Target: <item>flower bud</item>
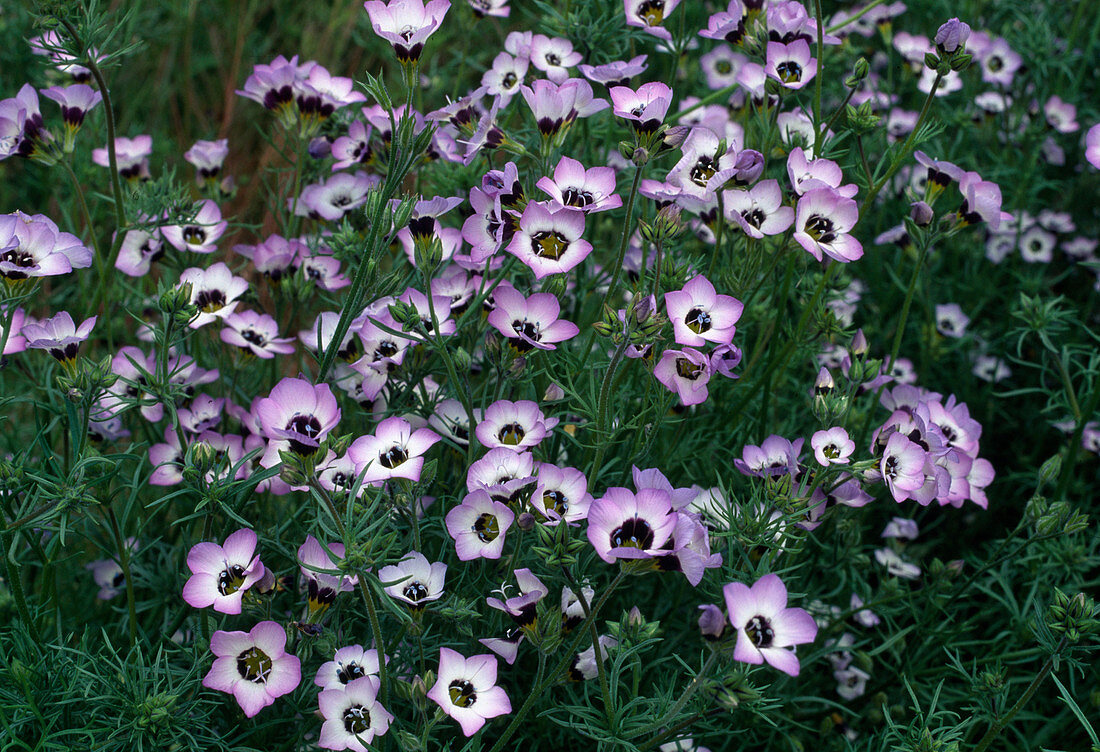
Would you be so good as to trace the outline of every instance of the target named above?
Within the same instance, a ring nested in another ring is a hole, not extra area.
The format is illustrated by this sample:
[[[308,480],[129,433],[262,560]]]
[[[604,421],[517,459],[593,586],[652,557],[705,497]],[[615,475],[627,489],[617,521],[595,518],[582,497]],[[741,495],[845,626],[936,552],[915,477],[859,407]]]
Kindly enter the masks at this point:
[[[869,351],[869,345],[866,336],[860,328],[852,338],[849,349],[852,356],[857,357],[861,357]]]
[[[763,155],[756,150],[748,149],[739,153],[735,162],[733,174],[731,180],[737,185],[748,185],[757,181],[763,173],[764,167]]]
[[[698,621],[698,626],[703,637],[709,641],[715,641],[721,638],[727,626],[725,616],[722,610],[718,607],[712,604],[703,604],[698,607],[702,613],[700,615]]]
[[[852,75],[845,80],[845,86],[849,88],[855,88],[869,75],[869,63],[864,57],[860,57],[855,63]]]
[[[677,125],[668,127],[664,132],[662,139],[665,147],[672,148],[677,148],[681,146],[686,139],[691,130],[690,126]]]
[[[934,220],[934,212],[930,206],[924,201],[915,201],[910,206],[910,217],[918,227],[928,227]]]
[[[565,398],[565,393],[561,386],[556,383],[551,383],[546,389],[543,395],[542,400],[545,402],[557,401]]]
[[[643,147],[638,146],[631,154],[630,159],[637,168],[645,165],[648,163],[650,156],[648,151]]]
[[[971,32],[970,26],[956,17],[949,20],[940,27],[935,35],[934,42],[938,50],[948,54],[955,53],[965,46]]]
[[[1045,461],[1039,469],[1039,484],[1041,486],[1054,481],[1060,475],[1062,464],[1062,458],[1060,454],[1056,454]]]

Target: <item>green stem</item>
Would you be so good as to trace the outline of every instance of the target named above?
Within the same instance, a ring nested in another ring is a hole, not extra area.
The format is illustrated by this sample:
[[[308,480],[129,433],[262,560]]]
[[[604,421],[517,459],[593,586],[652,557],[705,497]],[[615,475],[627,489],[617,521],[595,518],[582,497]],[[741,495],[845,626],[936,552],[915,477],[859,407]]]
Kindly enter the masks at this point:
[[[707,277],[709,280],[713,276],[716,263],[721,251],[721,245],[723,238],[723,233],[726,223],[723,192],[720,190],[716,192],[717,196],[717,214],[715,232],[715,241],[713,253],[708,266]],[[658,245],[658,263],[660,260],[660,248]],[[658,277],[659,275],[659,266],[658,268]]]
[[[619,364],[629,343],[629,339],[625,335],[623,341],[616,350],[605,374],[602,382],[597,409],[597,439],[600,443],[587,477],[594,479],[607,448],[610,443],[610,435],[604,438],[603,433],[607,428],[610,387]]]
[[[1051,672],[1055,661],[1067,644],[1067,638],[1063,636],[1054,652],[1050,655],[1018,701],[1013,706],[1004,716],[995,720],[974,749],[974,752],[984,752],[1018,713],[1025,707],[1043,682]]]
[[[815,0],[815,19],[817,30],[816,48],[817,56],[817,71],[815,77],[815,83],[813,101],[814,152],[815,156],[821,155],[822,137],[823,133],[821,129],[822,107],[821,103],[822,97],[822,85],[824,69],[823,62],[824,38],[824,19],[822,9],[821,0]]]
[[[587,621],[592,642],[595,661],[609,730],[614,730],[615,722],[615,711],[606,674],[604,663],[605,652],[600,643],[598,630],[595,619],[588,618],[592,613],[582,588],[568,570],[563,565],[562,569],[576,594],[581,605]]]
[[[555,681],[572,660],[580,641],[584,638],[588,624],[582,624],[566,651],[548,675],[536,683],[534,687],[503,733],[490,750],[490,752],[501,752],[522,723],[536,701],[541,698],[551,682]],[[589,615],[584,618],[586,622],[594,620],[611,595],[625,577],[624,571],[620,570],[592,609]]]
[[[685,689],[681,696],[666,715],[664,719],[645,726],[632,733],[631,738],[650,733],[666,726],[676,718],[702,684],[702,682],[713,667],[718,657],[718,651],[712,649],[699,671]]]
[[[861,208],[870,205],[881,190],[900,168],[908,156],[918,133],[927,116],[939,85],[943,79],[943,75],[937,72],[936,77],[920,112],[916,123],[890,167],[881,180],[874,184],[862,203]]]
[[[853,23],[871,10],[886,1],[884,0],[873,0],[869,4],[865,6],[857,13],[844,19],[843,21],[832,26],[825,30],[827,34],[832,34]]]
[[[890,353],[889,366],[892,367],[899,355],[902,341],[917,282],[926,260],[930,243],[925,242],[921,249],[907,290]]]
[[[1067,456],[1062,466],[1054,498],[1061,501],[1064,497],[1075,467],[1081,446],[1083,433],[1087,422],[1100,404],[1100,378],[1098,378],[1086,403],[1081,411],[1081,417],[1076,420],[1076,425],[1071,440]]]
[[[611,300],[616,290],[622,271],[623,261],[628,244],[632,229],[633,211],[643,168],[639,165],[635,167],[635,172],[626,207],[626,212],[622,235],[612,278],[604,299],[604,304]]]
[[[432,335],[434,348],[441,356],[452,384],[466,412],[468,423],[467,464],[472,464],[478,443],[474,431],[476,424],[470,388],[459,380],[456,368],[448,348],[439,333],[439,322],[434,304],[433,295],[431,289],[431,276],[426,271],[423,275],[425,282],[430,314],[433,326]]]
[[[8,587],[16,603],[17,610],[21,619],[32,639],[36,644],[42,642],[36,622],[32,619],[25,597],[22,585],[21,574],[12,555],[14,541],[17,534],[4,531],[0,536],[4,548],[0,552],[5,561]],[[4,501],[4,511],[9,517],[13,516],[9,499],[5,494]],[[0,352],[2,352],[2,345],[0,345]]]
[[[137,637],[137,621],[135,597],[132,574],[130,564],[130,550],[123,536],[113,508],[107,506],[107,516],[119,553],[119,563],[124,575],[126,588],[127,602],[129,621],[129,640],[131,649],[136,645]]]
[[[114,196],[116,219],[116,233],[121,236],[124,228],[127,224],[123,199],[120,176],[118,171],[115,141],[115,124],[112,104],[108,87],[95,59],[95,53],[86,45],[70,22],[63,18],[58,17],[59,22],[63,25],[74,41],[84,48],[84,64],[94,77],[101,96],[107,131],[107,148],[109,167],[112,179],[112,188]]]

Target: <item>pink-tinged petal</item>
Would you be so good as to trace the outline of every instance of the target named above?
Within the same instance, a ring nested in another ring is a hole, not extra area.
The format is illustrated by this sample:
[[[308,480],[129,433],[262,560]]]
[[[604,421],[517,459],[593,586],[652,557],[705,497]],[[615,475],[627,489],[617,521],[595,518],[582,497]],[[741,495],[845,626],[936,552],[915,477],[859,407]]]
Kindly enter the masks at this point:
[[[762,664],[764,660],[760,650],[753,644],[743,628],[739,628],[733,656],[736,661],[757,665]]]
[[[210,637],[210,649],[216,656],[233,658],[234,662],[239,654],[254,646],[254,641],[250,634],[240,631],[215,631]]]
[[[264,684],[257,684],[243,679],[235,685],[233,693],[245,716],[250,718],[255,716],[264,708],[272,704],[275,698],[269,694]]]
[[[232,563],[242,565],[252,561],[257,543],[257,537],[254,531],[244,527],[228,536],[222,546],[227,560]]]
[[[214,610],[220,613],[235,615],[240,614],[242,610],[243,597],[246,589],[243,587],[236,592],[227,596],[223,596],[219,595],[214,601],[212,605]]]
[[[236,684],[243,680],[236,666],[236,655],[216,659],[201,683],[207,688],[228,693],[232,693]]]
[[[479,693],[494,685],[497,678],[497,660],[495,656],[487,654],[479,654],[466,659],[466,677]]]
[[[748,586],[741,583],[734,582],[723,586],[723,593],[731,624],[740,629],[757,613],[755,596]]]
[[[185,584],[182,593],[183,599],[194,608],[206,608],[213,605],[219,594],[217,588],[218,576],[212,574],[201,572],[191,576]],[[240,613],[239,607],[235,613]]]
[[[268,655],[273,661],[285,655],[286,639],[285,629],[279,624],[273,621],[263,621],[253,627],[250,633],[255,642],[255,646]]]
[[[456,706],[451,703],[452,707],[449,713],[459,724],[465,737],[470,737],[484,726],[486,719],[471,708],[472,709],[463,709]],[[476,705],[480,706],[480,696]]]
[[[187,558],[187,565],[193,573],[220,574],[225,568],[225,553],[223,547],[211,542],[200,542],[191,548]]]
[[[504,689],[498,686],[494,686],[489,689],[479,693],[476,706],[479,713],[486,718],[491,718],[510,713],[512,709],[509,699]]]
[[[781,671],[791,676],[798,676],[800,669],[800,665],[798,660],[793,651],[775,647],[761,649],[761,652],[765,661],[772,666]]]
[[[757,608],[760,609],[755,613],[770,619],[786,608],[787,600],[787,592],[786,588],[778,576],[774,574],[768,574],[758,580],[751,588],[756,601]]]
[[[808,612],[800,608],[788,608],[779,613],[772,621],[772,627],[774,632],[773,645],[777,647],[785,647],[814,642],[818,629],[816,622]]]
[[[283,653],[275,662],[265,689],[271,696],[276,697],[287,694],[297,688],[301,681],[301,667],[300,660],[295,656]]]

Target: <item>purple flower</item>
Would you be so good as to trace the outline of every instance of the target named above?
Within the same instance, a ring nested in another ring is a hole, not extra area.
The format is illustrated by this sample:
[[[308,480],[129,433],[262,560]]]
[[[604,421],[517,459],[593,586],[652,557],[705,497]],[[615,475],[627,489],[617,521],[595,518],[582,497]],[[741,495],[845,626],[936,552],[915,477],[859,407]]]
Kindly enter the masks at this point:
[[[1001,211],[1002,199],[1000,188],[997,184],[983,180],[977,172],[966,172],[959,183],[959,189],[964,198],[963,202],[957,213],[959,220],[965,225],[972,225],[985,221],[993,233],[998,230],[1001,222],[1011,220],[1011,215]]]
[[[419,480],[424,461],[424,453],[442,438],[429,428],[413,429],[408,420],[399,416],[392,416],[379,423],[374,435],[358,437],[349,448],[347,454],[356,464],[356,475],[364,473],[364,483],[376,484],[392,478],[402,478],[415,482]]]
[[[700,632],[705,639],[709,641],[714,641],[720,639],[726,630],[727,624],[725,613],[719,607],[712,604],[704,604],[699,606],[701,613],[698,620],[698,624]]]
[[[1090,128],[1086,135],[1085,142],[1086,147],[1085,156],[1086,160],[1095,168],[1100,169],[1100,122]]]
[[[729,345],[736,331],[735,323],[739,320],[743,310],[743,304],[732,296],[717,294],[712,283],[700,274],[687,281],[681,290],[665,293],[665,302],[669,318],[673,325],[676,342],[681,345],[699,347],[708,342]]]
[[[705,402],[709,395],[707,387],[711,374],[710,360],[702,352],[686,346],[682,351],[668,349],[664,350],[653,372],[658,381],[679,397],[682,405],[688,406]]]
[[[62,118],[66,127],[64,149],[67,153],[72,151],[73,143],[73,138],[83,123],[86,113],[102,102],[102,94],[85,84],[76,84],[66,87],[54,86],[41,91],[43,96],[58,103],[61,109]]]
[[[390,0],[388,5],[380,0],[367,0],[364,4],[374,31],[379,37],[391,43],[398,58],[403,64],[419,60],[426,40],[439,28],[451,5],[450,0],[431,0],[426,4],[421,0]]]
[[[224,319],[225,328],[221,330],[220,337],[223,341],[257,357],[264,359],[274,358],[275,354],[289,354],[294,352],[293,338],[278,338],[278,325],[274,318],[269,315],[246,310],[239,313],[235,312],[227,315]]]
[[[1005,39],[998,37],[990,42],[985,48],[974,50],[975,56],[980,63],[982,71],[982,79],[985,83],[1000,85],[1006,88],[1011,88],[1015,73],[1023,66],[1023,57],[1011,48]]]
[[[699,31],[699,35],[705,38],[725,41],[732,45],[740,45],[744,38],[746,30],[745,23],[747,16],[747,11],[743,0],[730,0],[726,11],[713,14],[708,19],[707,28]]]
[[[455,541],[457,557],[465,562],[477,558],[499,559],[502,553],[506,532],[515,519],[514,513],[504,504],[493,499],[486,490],[478,489],[466,495],[460,505],[453,508],[445,515],[445,523],[449,534]]]
[[[376,700],[381,681],[376,676],[368,675],[349,681],[344,687],[324,689],[318,696],[319,709],[325,720],[317,743],[322,749],[337,750],[351,749],[355,752],[369,752],[365,744],[371,744],[375,737],[385,735],[394,717]]]
[[[628,61],[616,61],[596,66],[581,64],[577,67],[583,75],[591,81],[603,84],[609,88],[613,86],[629,86],[629,82],[632,77],[639,75],[647,69],[646,60],[648,55],[639,55]]]
[[[811,446],[814,450],[815,458],[820,465],[824,467],[834,464],[849,464],[849,458],[855,449],[855,443],[850,438],[847,431],[842,427],[837,426],[829,429],[815,432],[811,438]]]
[[[31,277],[52,276],[69,273],[74,269],[89,267],[92,261],[92,252],[74,235],[60,231],[55,223],[43,215],[28,215],[16,210],[13,214],[0,215],[0,277],[10,281],[26,280]]]
[[[379,176],[357,171],[355,174],[339,173],[322,182],[309,185],[304,188],[297,200],[292,198],[287,200],[295,214],[333,221],[338,221],[347,213],[365,203],[368,192],[372,186],[379,182]]]
[[[545,524],[553,526],[564,520],[568,523],[575,523],[586,519],[593,499],[587,488],[587,479],[581,471],[571,467],[561,468],[548,463],[540,463],[537,472],[537,484],[530,501],[532,508],[545,520]]]
[[[494,59],[492,67],[483,74],[481,84],[487,94],[494,97],[499,97],[502,108],[506,106],[515,95],[519,93],[530,64],[529,59],[515,57],[506,52],[500,52]]]
[[[636,91],[627,87],[612,87],[610,91],[613,111],[616,116],[630,121],[637,130],[643,133],[654,133],[661,124],[671,104],[673,92],[668,86],[660,82],[649,82],[641,85]]]
[[[760,477],[769,477],[787,474],[793,475],[797,474],[799,463],[798,458],[805,440],[800,438],[793,442],[777,435],[771,435],[764,440],[760,446],[746,445],[743,449],[742,458],[734,459],[734,465],[742,474]]]
[[[52,140],[52,136],[44,127],[44,122],[40,112],[37,91],[29,84],[25,84],[14,98],[10,98],[0,101],[0,160],[16,155],[28,158],[39,156],[52,164],[53,158],[43,152],[42,146]]]
[[[352,591],[359,580],[358,575],[344,575],[339,567],[345,555],[345,548],[342,543],[332,542],[325,547],[310,534],[296,552],[307,593],[309,613],[311,620],[317,619],[335,600],[338,593]]]
[[[481,18],[486,16],[507,17],[510,15],[510,7],[508,7],[509,0],[467,0],[476,17]]]
[[[970,26],[954,17],[939,27],[933,41],[942,53],[954,53],[964,48],[971,32]]]
[[[575,337],[579,332],[579,328],[571,322],[559,318],[560,305],[556,297],[548,293],[536,293],[525,299],[515,288],[501,286],[495,290],[493,296],[494,308],[488,315],[488,323],[494,327],[522,354],[534,349],[553,350],[555,343]]]
[[[559,85],[569,78],[568,68],[574,67],[584,59],[581,53],[574,51],[571,40],[563,38],[550,38],[541,34],[536,34],[532,37],[529,58],[532,65],[538,70],[545,72],[547,79]]]
[[[615,171],[609,167],[593,167],[587,170],[579,161],[563,156],[555,168],[553,180],[547,177],[541,177],[535,185],[564,207],[578,209],[584,213],[601,212],[620,207],[623,201],[615,192]]]
[[[133,277],[142,277],[150,271],[152,263],[164,255],[164,241],[158,230],[151,232],[136,229],[127,231],[123,239],[115,264],[115,268],[127,275]]]
[[[514,236],[506,250],[518,258],[533,271],[537,279],[553,274],[567,272],[584,260],[592,251],[592,245],[581,238],[585,224],[584,213],[535,202],[529,202],[520,219],[520,229]]]
[[[735,221],[748,236],[759,239],[764,237],[783,233],[790,227],[795,218],[795,210],[791,207],[783,205],[783,197],[777,179],[762,180],[747,191],[733,190],[723,192],[726,217]]]
[[[249,632],[235,631],[215,631],[211,637],[210,649],[217,657],[202,683],[205,687],[234,695],[245,715],[251,718],[278,698],[293,691],[300,684],[301,668],[299,658],[286,653],[286,632],[282,626],[272,620],[257,623]]]
[[[645,559],[661,555],[661,550],[669,540],[675,528],[677,517],[672,511],[671,497],[668,492],[651,488],[640,489],[636,494],[625,488],[615,487],[608,489],[603,497],[595,501],[589,509],[587,536],[600,558],[609,564],[618,559]]]
[[[187,564],[192,573],[183,589],[183,598],[189,605],[200,609],[212,606],[215,611],[228,614],[241,614],[243,594],[264,576],[266,570],[255,551],[258,538],[253,530],[243,528],[231,534],[221,546],[211,542],[202,542],[191,548],[187,558]]]
[[[702,200],[708,200],[714,198],[714,191],[733,173],[736,160],[736,155],[732,148],[727,147],[723,153],[717,152],[723,141],[709,128],[698,126],[692,128],[681,146],[682,156],[669,172],[667,178],[668,183],[679,188],[682,193],[686,193]],[[719,173],[723,174],[723,179],[712,179]]]
[[[879,468],[883,478],[894,499],[899,503],[910,497],[926,483],[924,470],[927,454],[923,448],[899,432],[894,432],[888,439]]]
[[[350,682],[362,677],[377,675],[379,671],[379,663],[378,654],[375,649],[364,650],[360,645],[356,644],[335,650],[334,659],[321,665],[314,678],[314,684],[323,689],[342,689]]]
[[[454,651],[443,646],[440,650],[440,660],[437,681],[427,693],[427,697],[436,703],[448,715],[459,723],[465,736],[470,737],[483,726],[487,719],[510,713],[512,709],[510,702],[503,688],[496,686],[498,665],[496,657],[486,654],[466,658]]]
[[[802,88],[816,75],[818,63],[811,55],[808,42],[802,39],[797,39],[789,44],[768,41],[765,71],[769,77],[780,82],[783,87],[796,90]]]
[[[422,609],[427,602],[442,598],[447,566],[444,562],[429,563],[424,555],[416,551],[411,551],[396,565],[389,565],[381,568],[378,572],[378,578],[383,583],[385,592],[397,600],[402,601],[415,609]]]
[[[794,239],[808,252],[821,262],[823,253],[840,262],[849,262],[862,258],[863,252],[861,243],[849,234],[859,218],[856,202],[831,188],[816,188],[808,191],[799,199],[796,210]]]
[[[196,168],[196,180],[200,185],[205,181],[214,181],[218,175],[229,152],[228,145],[228,139],[220,139],[216,141],[199,140],[183,155],[185,160]]]
[[[751,588],[741,583],[730,583],[724,586],[723,591],[731,624],[737,631],[734,660],[757,665],[765,662],[791,676],[798,676],[800,669],[799,662],[793,651],[783,649],[801,644],[814,642],[817,632],[817,624],[805,609],[787,607],[787,589],[776,574],[768,574],[756,581]]]
[[[477,438],[485,448],[506,447],[519,451],[532,448],[540,443],[559,421],[555,418],[546,418],[535,402],[527,400],[518,401],[498,400],[485,410],[484,417],[476,429]]]
[[[216,251],[216,244],[227,228],[228,222],[222,218],[221,210],[214,201],[208,199],[201,202],[192,222],[182,225],[172,225],[161,227],[162,236],[177,250],[206,254]]]
[[[190,302],[199,308],[198,314],[189,324],[190,328],[197,329],[219,318],[224,318],[235,311],[237,304],[237,300],[248,288],[248,283],[245,279],[235,276],[224,262],[219,262],[206,269],[195,267],[188,268],[181,273],[179,287],[189,284],[191,288]]]
[[[302,455],[310,455],[316,452],[321,442],[340,420],[341,412],[330,387],[326,384],[313,385],[307,379],[283,378],[272,390],[268,397],[257,400],[253,407],[252,413],[258,420],[265,436],[272,441],[268,448],[277,447],[272,457],[265,453],[263,461],[271,461],[264,467],[270,467],[278,462],[277,449],[280,445]]]
[[[491,597],[486,599],[487,605],[503,612],[509,616],[519,628],[531,632],[537,632],[537,603],[549,593],[548,589],[528,568],[521,568],[514,571],[519,590],[517,596],[507,597],[504,601]],[[499,592],[506,595],[505,585]]]
[[[948,304],[936,304],[935,309],[936,330],[945,337],[958,338],[962,337],[965,333],[970,320],[963,312],[959,304],[954,303]]]
[[[590,84],[582,79],[571,78],[559,85],[544,79],[536,79],[530,87],[522,86],[521,91],[535,118],[539,132],[546,138],[563,136],[563,130],[573,123],[578,117],[587,117],[608,107],[606,100],[594,98]]]
[[[97,320],[96,315],[86,319],[77,328],[69,313],[62,312],[50,318],[36,323],[29,323],[22,327],[21,334],[26,340],[26,348],[48,350],[53,357],[64,363],[71,363],[76,357],[79,345],[87,339]]]
[[[671,33],[661,25],[678,5],[682,0],[623,0],[625,17],[627,25],[640,28],[644,31],[665,41],[672,41]]]
[[[149,178],[149,167],[148,158],[152,151],[152,135],[141,135],[132,139],[118,136],[115,140],[116,163],[119,175],[129,180],[144,179]],[[110,166],[108,148],[95,148],[92,153],[92,162],[105,168]]]

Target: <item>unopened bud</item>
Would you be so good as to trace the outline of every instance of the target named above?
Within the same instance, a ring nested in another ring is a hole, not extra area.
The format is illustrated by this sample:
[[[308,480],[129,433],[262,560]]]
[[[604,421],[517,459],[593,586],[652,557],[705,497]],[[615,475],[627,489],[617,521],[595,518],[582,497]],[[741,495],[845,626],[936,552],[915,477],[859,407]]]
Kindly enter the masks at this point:
[[[827,368],[822,366],[815,382],[814,391],[815,396],[823,396],[832,392],[835,388],[835,382]]]
[[[852,338],[849,349],[852,356],[856,357],[860,357],[866,354],[869,350],[869,345],[866,336],[860,328]]]
[[[764,162],[763,155],[756,150],[746,149],[738,154],[731,179],[734,184],[743,186],[752,184],[758,180],[764,171]]]
[[[1060,454],[1056,454],[1046,460],[1039,469],[1038,477],[1040,486],[1047,484],[1058,478],[1061,472],[1062,462],[1062,458]]]
[[[664,131],[662,139],[665,147],[672,148],[677,148],[681,146],[691,131],[691,126],[678,125],[669,127]]]
[[[934,212],[930,206],[924,201],[915,201],[910,206],[910,217],[918,227],[928,227],[934,220]]]
[[[844,82],[848,88],[855,88],[868,76],[870,68],[868,61],[861,56],[856,62],[852,73]]]
[[[703,637],[709,641],[714,641],[721,638],[727,626],[724,612],[718,607],[712,604],[706,604],[698,606],[701,612],[698,621],[698,626]]]
[[[970,26],[956,17],[949,20],[939,28],[934,38],[935,46],[943,53],[955,53],[964,47],[971,33]]]

